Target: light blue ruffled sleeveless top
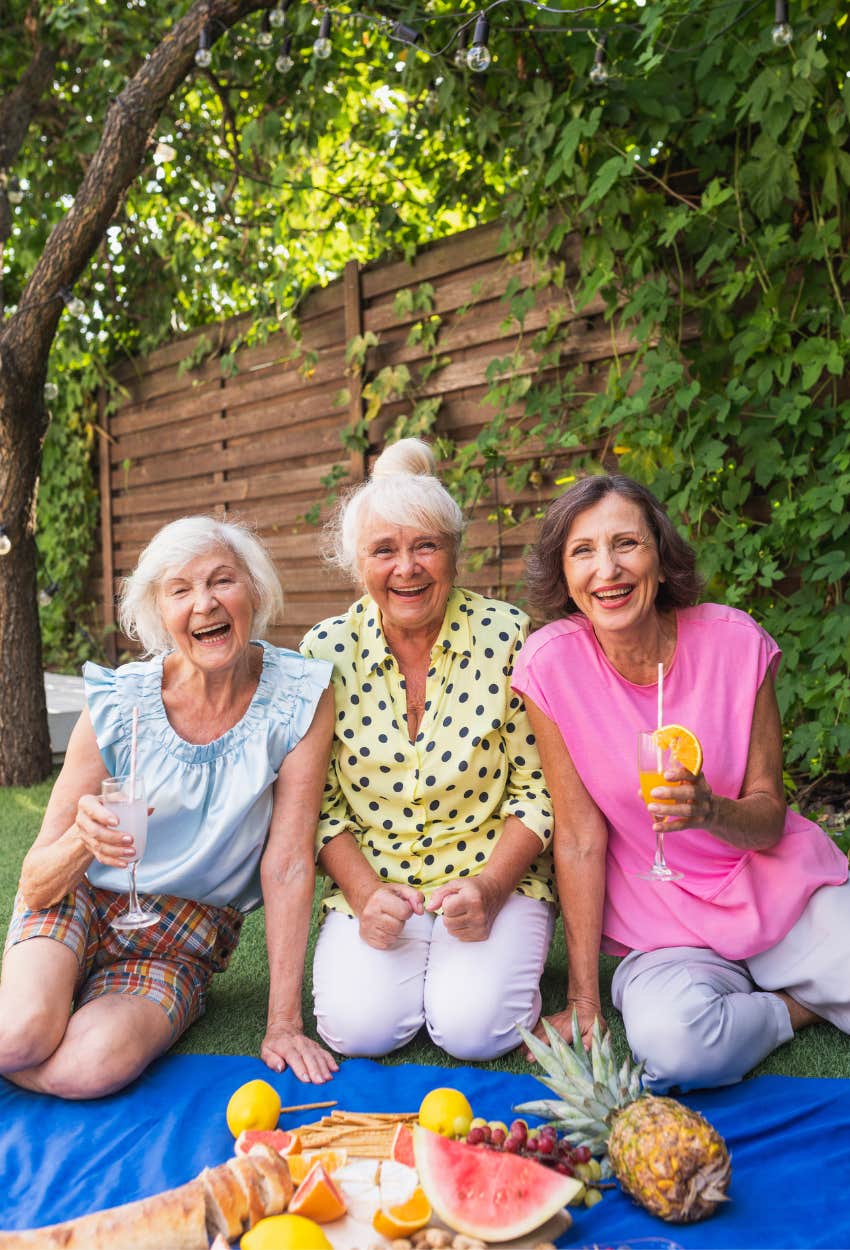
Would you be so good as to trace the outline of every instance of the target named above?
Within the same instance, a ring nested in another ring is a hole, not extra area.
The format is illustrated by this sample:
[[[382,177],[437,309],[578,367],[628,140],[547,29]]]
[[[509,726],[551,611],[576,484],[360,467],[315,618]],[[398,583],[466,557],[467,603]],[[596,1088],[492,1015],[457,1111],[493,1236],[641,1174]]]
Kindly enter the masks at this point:
[[[133,706],[139,707],[137,773],[146,783],[149,806],[156,808],[150,817],[147,849],[136,873],[140,892],[163,893],[247,912],[261,905],[259,865],[272,813],[273,785],[285,756],[300,741],[311,724],[320,696],[331,680],[332,665],[262,642],[263,664],[258,686],[244,717],[231,729],[210,744],[194,745],[179,737],[168,720],[161,696],[163,657],[129,663],[113,670],[86,662],[84,669],[86,699],[101,756],[110,776],[129,773]],[[127,871],[93,863],[86,874],[93,885],[109,890],[126,891]]]

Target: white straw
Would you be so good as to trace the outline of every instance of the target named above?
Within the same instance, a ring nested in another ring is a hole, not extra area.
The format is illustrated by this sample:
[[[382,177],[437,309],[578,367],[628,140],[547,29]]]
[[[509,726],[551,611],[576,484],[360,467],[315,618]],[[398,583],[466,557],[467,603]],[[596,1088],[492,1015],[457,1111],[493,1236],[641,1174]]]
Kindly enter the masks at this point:
[[[663,690],[664,668],[663,662],[659,662],[657,670],[658,674],[657,691],[657,726],[659,730],[663,725]]]
[[[131,750],[130,757],[129,792],[129,802],[135,801],[135,782],[137,761],[138,731],[139,710],[138,706],[134,706],[132,712]]]
[[[659,662],[657,669],[658,678],[657,685],[657,726],[659,730],[663,727],[663,689],[664,667],[663,662]],[[660,774],[662,771],[662,748],[657,744],[657,769]]]

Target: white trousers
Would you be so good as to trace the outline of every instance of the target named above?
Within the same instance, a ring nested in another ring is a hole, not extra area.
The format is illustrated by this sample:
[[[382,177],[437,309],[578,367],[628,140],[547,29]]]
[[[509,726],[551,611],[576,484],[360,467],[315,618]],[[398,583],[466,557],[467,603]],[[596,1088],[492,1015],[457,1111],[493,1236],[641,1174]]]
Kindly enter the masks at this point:
[[[627,955],[616,970],[611,988],[614,1004],[622,1014],[630,1047],[637,1059],[645,1061],[645,1085],[659,1093],[675,1085],[685,1089],[735,1083],[779,1045],[793,1037],[788,1010],[782,1000],[769,991],[782,990],[846,1033],[850,1033],[850,881],[840,886],[823,886],[813,894],[797,923],[783,939],[765,952],[741,961],[729,961],[709,949],[681,947]]]
[[[539,1018],[541,1003],[539,984],[553,933],[555,912],[553,905],[515,893],[505,902],[486,941],[464,943],[448,933],[441,916],[428,913],[408,919],[398,944],[390,950],[377,950],[360,939],[358,920],[332,911],[322,924],[315,951],[313,971],[314,999],[318,1033],[331,1048],[342,1055],[377,1056],[386,1054],[408,1043],[424,1024],[434,1043],[461,1060],[487,1060],[507,1052],[522,1042],[516,1025],[531,1029]]]

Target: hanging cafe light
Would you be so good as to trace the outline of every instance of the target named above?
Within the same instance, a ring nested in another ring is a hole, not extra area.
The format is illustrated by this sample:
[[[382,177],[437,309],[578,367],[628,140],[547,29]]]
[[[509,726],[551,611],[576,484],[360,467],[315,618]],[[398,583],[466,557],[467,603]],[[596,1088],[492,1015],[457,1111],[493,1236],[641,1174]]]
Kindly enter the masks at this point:
[[[488,47],[489,29],[489,21],[486,14],[482,12],[478,16],[475,24],[472,45],[466,56],[466,62],[469,69],[478,73],[483,73],[491,66],[492,57]]]
[[[773,44],[777,47],[783,47],[789,45],[793,39],[793,30],[790,24],[787,0],[776,0],[774,23],[771,34]]]

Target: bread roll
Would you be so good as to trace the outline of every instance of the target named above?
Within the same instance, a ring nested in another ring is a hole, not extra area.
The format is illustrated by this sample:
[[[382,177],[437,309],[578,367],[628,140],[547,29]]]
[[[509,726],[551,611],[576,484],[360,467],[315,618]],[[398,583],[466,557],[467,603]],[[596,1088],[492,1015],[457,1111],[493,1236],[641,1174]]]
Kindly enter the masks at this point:
[[[0,1232],[0,1250],[208,1250],[210,1239],[222,1237],[230,1244],[263,1217],[281,1213],[287,1206],[293,1187],[287,1163],[275,1152],[265,1148],[254,1156],[243,1156],[211,1169],[205,1169],[199,1178],[164,1193],[59,1224],[28,1231]]]

